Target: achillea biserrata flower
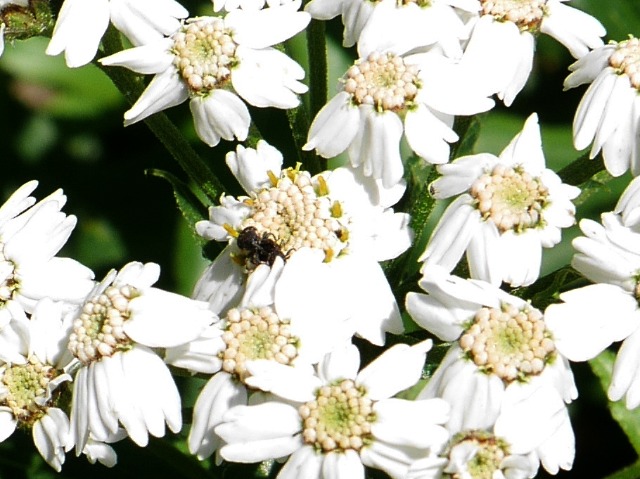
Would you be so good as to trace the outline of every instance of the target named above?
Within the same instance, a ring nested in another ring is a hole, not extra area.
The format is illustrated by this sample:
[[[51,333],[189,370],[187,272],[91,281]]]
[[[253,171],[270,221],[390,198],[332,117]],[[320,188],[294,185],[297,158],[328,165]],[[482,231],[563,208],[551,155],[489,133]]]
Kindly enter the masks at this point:
[[[481,280],[466,280],[450,275],[439,266],[423,267],[423,277],[419,284],[428,294],[409,292],[406,298],[407,310],[415,322],[444,341],[454,342],[424,389],[419,393],[418,398],[443,398],[451,404],[451,415],[446,427],[453,433],[469,429],[486,429],[494,427],[499,416],[519,405],[512,417],[504,422],[506,426],[516,418],[528,425],[515,429],[526,436],[532,427],[529,452],[535,451],[548,471],[554,473],[560,468],[570,469],[574,456],[574,437],[565,403],[569,403],[577,397],[577,390],[565,351],[587,351],[597,341],[597,330],[585,328],[590,334],[585,343],[586,333],[578,333],[573,337],[563,337],[564,342],[555,342],[556,328],[563,333],[567,331],[556,320],[551,325],[543,313],[524,300],[508,294],[497,287]]]
[[[638,132],[640,116],[640,101],[638,93],[640,89],[640,40],[632,37],[622,42],[611,42],[585,55],[568,68],[573,72],[565,79],[564,86],[565,90],[584,84],[590,84],[578,106],[573,124],[573,137],[575,149],[581,150],[592,144],[589,156],[593,159],[601,150],[606,169],[612,176],[620,176],[630,169],[634,176],[640,174],[640,156],[638,142]]]
[[[196,339],[216,319],[206,303],[197,301],[152,287],[159,277],[159,267],[152,263],[145,264],[134,262],[128,264],[117,273],[113,271],[91,292],[78,312],[74,314],[69,348],[75,357],[74,363],[69,369],[75,372],[71,416],[71,434],[78,454],[86,446],[91,438],[100,442],[109,442],[122,427],[137,445],[146,446],[149,434],[161,438],[165,432],[165,420],[172,432],[178,432],[182,425],[180,395],[168,368],[158,354],[155,348],[175,347]]]
[[[211,147],[217,145],[221,139],[245,141],[250,123],[250,114],[243,100],[256,107],[295,108],[299,103],[298,95],[307,91],[307,87],[299,81],[304,77],[304,71],[300,65],[272,46],[291,37],[305,28],[311,19],[308,13],[297,11],[301,2],[295,1],[281,6],[259,10],[234,10],[222,17],[198,17],[188,19],[168,37],[100,59],[103,65],[122,66],[139,73],[156,74],[136,103],[124,114],[125,126],[135,123],[155,113],[188,100],[198,136]]]
[[[450,436],[441,425],[447,420],[449,407],[445,401],[438,399],[414,401],[393,398],[395,394],[415,384],[419,379],[431,340],[411,346],[401,344],[391,347],[359,372],[359,350],[352,345],[338,347],[324,358],[314,372],[298,370],[266,361],[251,362],[248,366],[255,384],[273,394],[272,398],[256,405],[234,407],[226,413],[216,431],[226,443],[219,452],[225,460],[245,463],[290,456],[278,475],[278,479],[319,479],[325,477],[340,479],[364,478],[364,466],[381,469],[394,478],[406,477],[410,466],[415,460],[438,452]]]
[[[404,169],[400,153],[400,141],[404,133],[410,148],[429,163],[442,164],[449,160],[449,143],[459,140],[457,134],[452,130],[454,115],[472,115],[491,109],[495,104],[489,97],[492,93],[476,88],[476,82],[469,82],[469,72],[462,70],[458,64],[437,51],[407,55],[376,51],[368,52],[359,49],[360,57],[342,78],[343,89],[322,108],[312,122],[304,150],[314,150],[323,157],[334,157],[346,150],[353,167],[363,166],[365,175],[382,180],[384,187],[391,187],[402,179]]]
[[[608,392],[609,400],[616,401],[625,396],[627,408],[632,409],[640,405],[640,308],[637,303],[640,296],[640,286],[638,273],[640,269],[640,232],[625,224],[623,216],[611,212],[602,214],[601,224],[585,218],[579,223],[584,235],[574,239],[573,244],[577,251],[572,261],[572,266],[595,284],[568,291],[560,295],[561,303],[549,305],[547,315],[562,329],[559,333],[558,342],[566,341],[573,345],[576,338],[589,347],[573,351],[572,356],[577,360],[586,360],[594,357],[614,342],[623,341],[616,358]]]
[[[77,67],[87,64],[94,58],[101,40],[110,22],[119,30],[135,45],[141,45],[172,33],[180,26],[180,19],[188,17],[188,11],[180,4],[173,0],[65,0],[60,10],[51,39],[46,51],[47,55],[57,55],[64,51],[66,62],[69,67]]]
[[[297,288],[292,286],[291,281],[298,281],[298,277],[290,278],[289,266],[301,256],[297,255],[285,264],[279,256],[272,266],[260,263],[248,279],[246,292],[240,304],[227,311],[225,316],[205,330],[200,338],[175,348],[167,349],[164,362],[193,372],[213,374],[200,393],[194,407],[193,420],[188,439],[189,450],[201,460],[213,454],[223,443],[214,430],[230,407],[242,404],[247,406],[250,396],[258,390],[252,385],[248,362],[256,360],[272,361],[292,368],[308,368],[317,363],[337,344],[351,339],[351,333],[345,324],[346,313],[339,310],[333,301],[314,301],[313,292],[307,289],[308,300],[296,294]],[[276,282],[270,268],[283,270]],[[317,271],[309,271],[312,276]]]
[[[37,181],[31,181],[18,188],[0,208],[0,324],[5,322],[18,309],[31,313],[38,300],[46,297],[56,301],[65,302],[70,308],[74,304],[79,304],[94,286],[93,271],[73,259],[55,256],[65,244],[76,224],[76,216],[68,215],[60,211],[66,202],[66,197],[60,189],[38,202],[30,195],[38,185]]]
[[[452,271],[465,251],[471,276],[498,285],[503,281],[513,286],[529,285],[539,277],[543,247],[550,248],[561,241],[561,229],[574,225],[575,207],[571,201],[581,192],[578,188],[562,183],[557,174],[545,166],[537,115],[533,114],[527,120],[523,129],[497,157],[487,153],[461,157],[448,164],[436,167],[442,175],[429,186],[432,194],[437,200],[459,195],[447,208],[436,227],[420,260],[430,264],[438,264]]]
[[[213,310],[222,313],[239,302],[248,275],[259,264],[272,265],[277,258],[284,259],[291,278],[290,293],[307,299],[308,291],[316,292],[315,301],[331,301],[344,305],[355,333],[376,344],[384,344],[385,332],[399,333],[403,330],[398,306],[379,262],[396,257],[410,246],[412,235],[407,214],[394,212],[391,206],[397,202],[404,192],[404,184],[386,190],[373,180],[350,168],[339,168],[313,176],[298,168],[282,169],[283,158],[279,151],[262,140],[255,150],[238,146],[237,151],[228,153],[226,161],[248,195],[237,197],[222,195],[219,206],[210,207],[210,219],[196,224],[197,232],[205,238],[230,243],[203,275],[196,286],[194,297],[209,301]],[[355,287],[363,277],[367,278],[366,287]]]
[[[48,464],[59,472],[65,459],[65,452],[74,445],[69,431],[69,419],[59,404],[61,391],[72,378],[64,371],[72,359],[66,348],[69,328],[63,323],[64,309],[63,304],[44,299],[35,306],[33,315],[29,318],[23,313],[12,318],[11,323],[2,328],[2,336],[13,336],[13,342],[3,343],[2,358],[13,357],[13,361],[7,361],[0,366],[0,441],[4,441],[18,428],[30,430],[37,449]]]
[[[474,81],[481,83],[486,82],[504,103],[509,107],[524,86],[532,70],[536,39],[537,34],[544,33],[554,38],[567,47],[574,58],[579,58],[588,53],[590,49],[602,46],[603,42],[601,38],[606,34],[604,27],[597,19],[581,11],[564,4],[569,0],[480,0],[479,16],[474,22],[469,41],[465,49],[464,62],[469,62],[469,67],[475,69]]]

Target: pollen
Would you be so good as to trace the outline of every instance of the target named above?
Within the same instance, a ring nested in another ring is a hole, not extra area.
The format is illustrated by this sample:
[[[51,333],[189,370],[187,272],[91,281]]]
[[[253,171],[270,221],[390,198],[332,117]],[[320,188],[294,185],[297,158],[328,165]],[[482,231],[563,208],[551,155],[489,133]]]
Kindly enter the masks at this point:
[[[58,375],[57,370],[51,366],[40,362],[35,356],[31,356],[26,364],[17,364],[6,366],[1,379],[4,391],[0,400],[0,405],[8,407],[14,416],[21,424],[31,426],[46,413],[47,407],[51,406],[47,402],[47,387],[50,381]]]
[[[547,11],[546,4],[548,0],[480,0],[481,4],[481,15],[492,15],[498,22],[511,22],[516,24],[521,31],[526,31],[534,33],[539,31],[541,22]]]
[[[627,75],[633,88],[640,91],[640,39],[632,37],[627,40],[619,43],[616,49],[609,59],[609,65],[620,75]]]
[[[500,309],[484,307],[478,311],[459,341],[460,347],[482,372],[499,376],[506,384],[516,380],[524,381],[529,377],[540,374],[546,365],[555,358],[556,351],[551,333],[547,330],[541,311],[531,307],[520,308],[504,303]]]
[[[382,53],[373,52],[366,59],[357,61],[347,72],[344,79],[344,90],[352,96],[352,102],[357,105],[372,105],[378,112],[387,111],[401,112],[411,107],[420,87],[420,82],[418,76],[419,71],[416,65],[406,65],[402,57],[389,53]]]
[[[539,178],[535,178],[519,167],[511,168],[498,163],[490,173],[486,173],[479,177],[472,185],[470,189],[470,195],[474,198],[476,207],[484,220],[493,222],[502,234],[510,229],[517,233],[523,232],[527,229],[544,226],[543,210],[547,206],[549,193],[546,187]]]
[[[373,409],[374,402],[351,380],[343,380],[320,388],[316,393],[316,399],[301,405],[298,410],[303,422],[303,429],[302,436],[305,443],[310,445],[318,451],[324,453],[345,451],[349,449],[358,451],[373,440],[371,428],[376,419]]]
[[[130,317],[129,306],[129,301],[139,295],[138,291],[133,287],[126,285],[121,287],[110,286],[106,288],[104,292],[85,302],[79,315],[74,321],[69,343],[69,349],[82,363],[87,364],[105,357],[111,356],[117,352],[130,349],[132,342],[125,333],[123,328],[124,324]]]
[[[283,257],[300,248],[305,247],[323,250],[326,261],[330,261],[346,248],[347,244],[349,221],[340,205],[335,202],[326,192],[326,183],[322,181],[314,181],[306,171],[289,169],[283,171],[275,185],[260,190],[244,201],[252,209],[251,213],[241,224],[238,230],[243,231],[249,227],[255,228],[258,236],[266,241],[274,241]]]
[[[235,56],[237,44],[233,41],[230,30],[226,28],[223,20],[219,18],[207,17],[201,17],[192,19],[183,25],[181,29],[172,36],[173,42],[172,52],[174,56],[174,64],[192,94],[205,94],[215,89],[222,88],[228,83],[231,77],[231,70],[239,63]]]
[[[291,334],[289,322],[280,318],[270,307],[263,307],[256,310],[252,309],[231,309],[227,314],[225,331],[222,337],[226,347],[220,354],[223,370],[241,380],[246,379],[249,374],[246,367],[246,361],[262,359],[272,360],[284,365],[291,365],[298,355],[298,338]]]

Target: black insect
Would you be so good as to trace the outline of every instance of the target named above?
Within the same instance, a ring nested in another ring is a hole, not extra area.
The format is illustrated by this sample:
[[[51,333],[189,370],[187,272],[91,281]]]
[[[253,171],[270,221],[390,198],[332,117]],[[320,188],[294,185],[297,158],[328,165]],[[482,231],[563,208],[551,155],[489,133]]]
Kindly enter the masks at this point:
[[[261,236],[255,227],[250,226],[243,229],[238,236],[236,240],[237,246],[246,253],[245,259],[254,266],[261,264],[265,264],[272,266],[277,257],[286,258],[272,233],[264,232]]]

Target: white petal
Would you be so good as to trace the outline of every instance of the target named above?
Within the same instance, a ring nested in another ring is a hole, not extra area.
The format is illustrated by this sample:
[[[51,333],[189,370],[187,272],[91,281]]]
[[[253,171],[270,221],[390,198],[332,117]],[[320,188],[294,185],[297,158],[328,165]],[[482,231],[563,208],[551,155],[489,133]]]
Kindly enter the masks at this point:
[[[225,26],[232,30],[232,39],[240,45],[258,49],[265,48],[287,40],[305,28],[311,20],[311,16],[306,12],[299,12],[287,5],[277,7],[267,8],[256,11],[250,11],[238,9],[231,12],[224,17]]]
[[[262,390],[266,392],[271,392],[283,398],[299,402],[304,402],[313,400],[315,396],[314,392],[323,385],[321,380],[317,376],[313,375],[313,371],[284,365],[272,360],[255,360],[247,362],[247,369],[251,376],[247,377],[245,382],[248,386]]]
[[[310,126],[307,143],[303,146],[303,150],[309,150],[316,149],[317,153],[324,157],[334,157],[346,150],[354,139],[360,126],[360,115],[358,107],[351,105],[349,100],[350,96],[347,92],[340,92],[331,99],[318,113]]]
[[[223,416],[231,407],[247,403],[247,389],[225,372],[221,372],[212,376],[200,393],[194,406],[192,426],[189,432],[188,441],[189,451],[201,460],[207,458],[221,446],[221,440],[213,430],[221,422]]]
[[[238,140],[242,141],[246,140],[251,119],[247,107],[238,96],[233,93],[219,89],[212,92],[207,97],[195,96],[189,102],[190,109],[194,118],[195,129],[200,139],[210,146],[216,146],[222,138],[228,141]]]
[[[321,479],[321,472],[324,455],[317,453],[311,446],[305,445],[293,453],[278,474],[278,479],[297,479],[301,478],[310,479]]]
[[[254,191],[262,188],[270,184],[269,172],[277,176],[281,173],[283,162],[283,157],[280,151],[263,140],[259,140],[255,149],[251,148],[246,148],[241,145],[236,146],[236,152],[228,152],[225,158],[227,164],[234,175],[246,192]]]
[[[553,332],[554,342],[561,353],[572,361],[583,361],[591,359],[596,356],[613,342],[622,340],[636,330],[640,319],[640,311],[634,298],[629,294],[616,286],[605,284],[595,284],[563,293],[560,297],[564,303],[554,304],[547,307],[544,314],[547,326]]]
[[[565,5],[559,1],[551,1],[546,4],[547,11],[540,26],[541,31],[555,38],[560,42],[567,47],[574,58],[579,58],[588,53],[590,49],[596,48],[603,45],[602,37],[606,35],[606,31],[602,24],[594,17],[577,9]]]
[[[98,60],[101,64],[107,66],[120,66],[125,67],[135,72],[143,74],[158,74],[171,68],[175,57],[170,51],[173,46],[173,40],[170,38],[162,38],[161,40],[142,46],[124,50]]]
[[[457,134],[444,122],[425,105],[419,105],[416,108],[407,112],[404,125],[406,138],[412,150],[431,164],[441,164],[445,163],[449,160],[450,150],[449,144],[458,140]]]
[[[356,383],[365,387],[370,398],[377,400],[388,398],[403,390],[413,386],[420,378],[426,357],[426,352],[431,346],[431,340],[412,347],[406,344],[397,344],[386,350],[359,373],[356,379]]]
[[[363,465],[357,452],[351,449],[348,449],[342,453],[331,452],[325,455],[322,465],[322,473],[324,478],[342,478],[365,479],[365,470]]]
[[[130,125],[146,118],[151,115],[163,110],[182,103],[188,99],[188,91],[186,86],[180,79],[177,73],[174,69],[170,68],[154,77],[133,106],[124,114],[125,126]]]

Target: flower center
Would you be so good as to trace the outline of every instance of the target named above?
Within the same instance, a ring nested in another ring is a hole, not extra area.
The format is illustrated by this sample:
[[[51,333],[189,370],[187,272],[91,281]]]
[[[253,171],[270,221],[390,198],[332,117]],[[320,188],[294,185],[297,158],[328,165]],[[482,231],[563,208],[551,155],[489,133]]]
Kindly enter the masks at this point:
[[[274,360],[281,364],[290,365],[298,354],[298,338],[291,334],[289,322],[281,319],[270,307],[263,307],[257,310],[245,309],[231,309],[227,314],[227,320],[226,330],[222,337],[227,349],[220,353],[223,370],[243,380],[249,375],[246,366],[246,361],[260,359]]]
[[[609,59],[609,64],[619,75],[626,74],[629,78],[631,84],[635,89],[640,91],[640,39],[632,37],[625,41],[619,43],[616,49]]]
[[[344,217],[341,204],[330,199],[324,177],[318,177],[318,183],[315,187],[308,172],[288,169],[282,172],[280,178],[272,177],[272,186],[261,190],[245,200],[246,204],[252,207],[252,214],[241,223],[237,237],[238,245],[246,253],[243,259],[247,264],[248,269],[262,262],[272,263],[276,256],[286,257],[289,253],[303,247],[309,247],[323,250],[325,254],[325,261],[330,261],[347,247],[348,231],[344,224],[348,222]],[[255,231],[246,229],[255,227]]]
[[[0,242],[0,307],[13,298],[20,285],[15,273],[15,267],[14,263],[6,258],[3,253],[4,243]]]
[[[547,0],[481,0],[481,15],[492,15],[496,20],[501,22],[508,21],[516,24],[521,31],[538,32],[543,18],[546,13],[546,6]]]
[[[376,110],[380,112],[387,110],[398,112],[411,107],[420,87],[417,66],[405,64],[402,58],[391,53],[382,54],[375,52],[369,55],[366,60],[358,60],[347,72],[344,79],[344,91],[352,95],[352,102],[357,105],[365,104],[374,106]]]
[[[51,365],[42,364],[35,356],[31,356],[26,364],[7,366],[2,376],[2,383],[6,389],[0,400],[2,405],[10,408],[15,418],[22,423],[31,426],[46,413],[46,405],[47,387],[50,381],[59,374]]]
[[[476,206],[485,220],[491,220],[503,234],[507,230],[522,232],[526,229],[544,225],[542,211],[548,203],[548,189],[542,184],[540,179],[533,177],[519,167],[513,168],[498,164],[494,168],[492,172],[483,174],[471,186],[470,193],[476,201]]]
[[[238,60],[235,56],[237,45],[232,39],[230,30],[226,28],[223,20],[219,18],[207,17],[198,17],[183,25],[181,29],[171,37],[174,41],[172,52],[175,56],[174,63],[180,74],[187,84],[192,93],[205,94],[216,88],[222,88],[229,81],[231,74],[231,69],[238,64]]]
[[[493,479],[495,472],[500,470],[502,462],[509,454],[508,446],[506,442],[496,437],[491,433],[477,430],[460,433],[453,438],[449,453],[450,463],[444,470],[446,476],[452,479],[461,479],[465,478],[480,479]],[[466,449],[470,446],[476,449],[475,455],[467,462],[465,470],[458,470],[457,463],[454,459],[456,455],[457,449]]]
[[[84,303],[81,314],[75,319],[69,342],[69,349],[77,358],[85,364],[98,360],[105,356],[110,356],[119,351],[124,351],[130,349],[132,343],[123,330],[123,325],[130,315],[129,310],[129,301],[139,295],[137,290],[130,286],[126,285],[121,287],[108,286],[103,293]]]
[[[376,419],[373,410],[373,401],[365,396],[365,392],[356,386],[352,380],[343,380],[319,389],[316,394],[316,399],[300,406],[299,413],[303,421],[303,431],[302,435],[304,442],[325,453],[350,449],[358,451],[372,440],[371,425]]]
[[[484,307],[478,311],[459,341],[461,348],[482,372],[496,375],[506,382],[517,380],[524,381],[530,376],[540,374],[546,365],[555,358],[555,346],[551,334],[546,328],[542,314],[538,309],[526,307],[521,309],[505,303],[500,309]]]

